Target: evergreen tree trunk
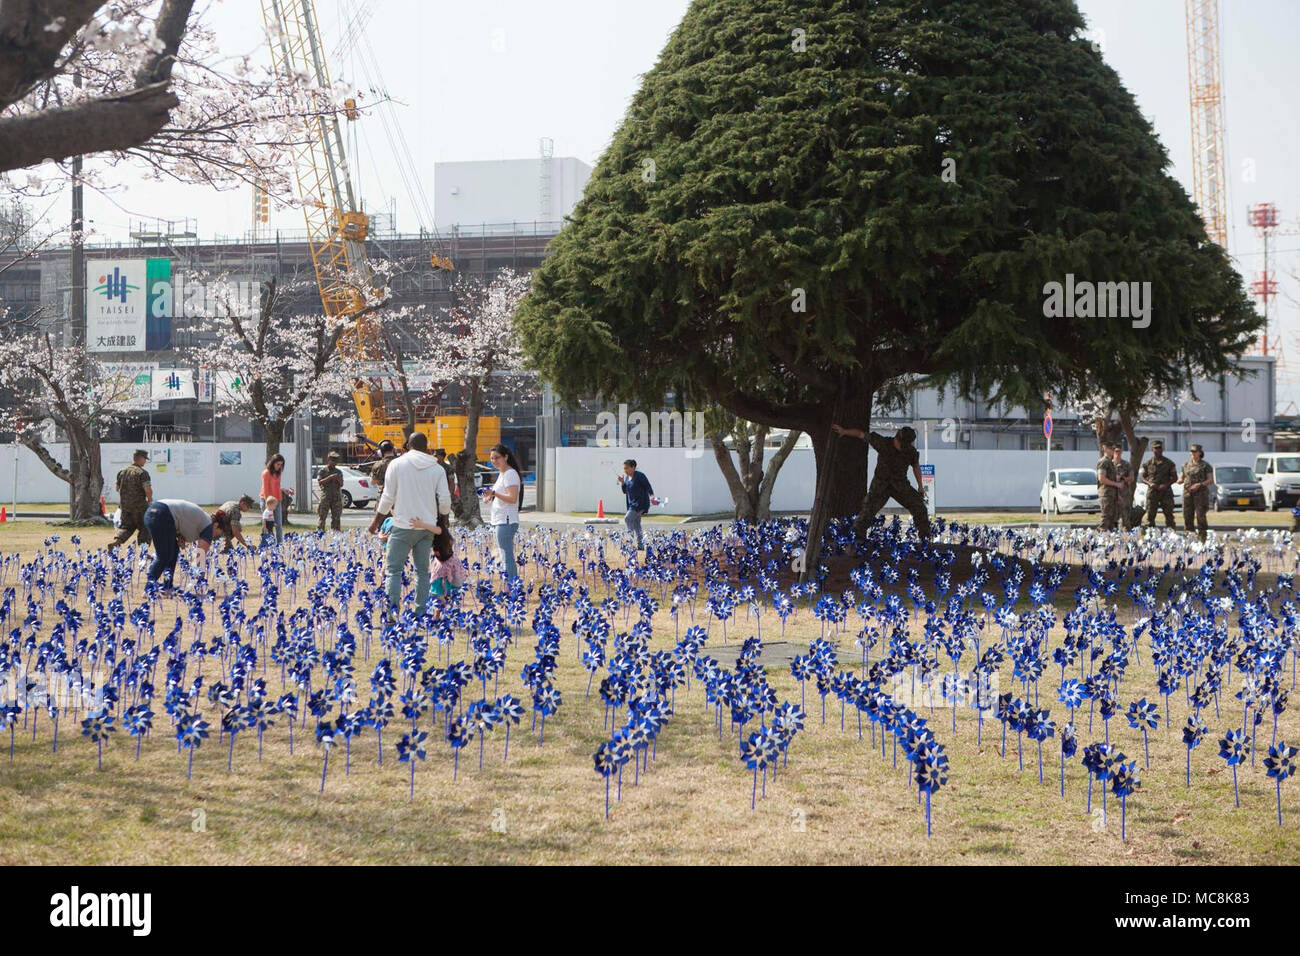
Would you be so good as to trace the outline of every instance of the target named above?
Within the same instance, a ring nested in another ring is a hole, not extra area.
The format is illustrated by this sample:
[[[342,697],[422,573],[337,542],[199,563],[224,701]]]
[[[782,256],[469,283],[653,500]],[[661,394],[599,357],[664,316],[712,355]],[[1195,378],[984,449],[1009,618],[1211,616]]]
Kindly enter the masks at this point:
[[[867,491],[867,442],[855,438],[837,435],[830,427],[832,422],[868,433],[871,427],[871,413],[874,388],[862,380],[849,380],[844,386],[825,424],[809,431],[813,444],[817,467],[817,490],[809,520],[809,528],[801,580],[814,580],[821,553],[822,537],[831,518],[853,518],[860,508]]]

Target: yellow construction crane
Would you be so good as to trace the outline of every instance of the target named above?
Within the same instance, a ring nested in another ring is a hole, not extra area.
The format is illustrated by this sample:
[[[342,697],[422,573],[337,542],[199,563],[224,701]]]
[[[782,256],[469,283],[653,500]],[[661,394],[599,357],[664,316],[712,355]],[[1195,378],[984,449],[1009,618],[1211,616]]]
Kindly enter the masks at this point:
[[[1225,128],[1220,55],[1219,0],[1185,0],[1189,85],[1192,132],[1192,157],[1194,194],[1210,240],[1227,249],[1227,230],[1225,162]]]
[[[308,243],[325,314],[332,317],[358,316],[365,304],[364,286],[371,278],[365,243],[371,222],[356,200],[337,114],[303,116],[306,134],[295,150],[294,165],[306,221]],[[273,66],[281,76],[313,76],[321,89],[330,87],[329,75],[313,0],[263,0],[262,11],[269,33]],[[404,419],[386,412],[382,381],[357,381],[353,394],[359,422],[367,444],[374,446],[386,438],[402,445]],[[417,420],[416,429],[427,434],[434,445],[454,449],[464,437],[465,416],[449,415]],[[340,342],[341,351],[364,360],[373,353],[365,319],[360,317]],[[486,449],[500,440],[500,418],[485,416],[480,422],[477,454],[482,458]],[[429,261],[434,269],[454,270],[451,259],[434,252]],[[354,99],[344,103],[344,118],[351,123],[360,116]]]

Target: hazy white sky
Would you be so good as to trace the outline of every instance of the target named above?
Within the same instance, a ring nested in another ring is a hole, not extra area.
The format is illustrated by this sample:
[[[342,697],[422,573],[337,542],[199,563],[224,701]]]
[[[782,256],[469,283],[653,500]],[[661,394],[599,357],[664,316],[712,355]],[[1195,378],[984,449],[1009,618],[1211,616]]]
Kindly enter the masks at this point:
[[[316,0],[327,47],[336,50],[344,22],[362,11],[366,41],[334,55],[331,72],[363,88],[381,84],[399,104],[394,108],[430,203],[434,161],[535,157],[540,136],[552,137],[556,156],[576,156],[593,166],[622,117],[627,103],[689,5],[689,0],[381,0]],[[1300,28],[1300,0],[1223,0],[1222,39],[1227,108],[1230,247],[1247,282],[1262,265],[1257,241],[1246,221],[1246,206],[1263,200],[1278,203],[1284,223],[1300,232],[1300,186],[1294,173],[1300,142],[1294,91],[1300,87],[1300,60],[1292,50]],[[1078,0],[1103,45],[1104,54],[1152,120],[1170,154],[1174,173],[1191,192],[1189,111],[1183,0]],[[124,238],[132,218],[196,219],[201,236],[241,235],[251,224],[248,190],[218,194],[209,189],[131,180],[111,197],[87,195],[87,214],[101,237]],[[376,119],[359,124],[356,178],[370,211],[384,210],[394,200],[399,230],[425,225],[399,174],[396,145]],[[1284,291],[1273,311],[1281,319],[1287,369],[1278,375],[1282,399],[1300,401],[1300,316],[1287,295],[1300,297],[1300,283],[1285,274],[1300,268],[1300,236],[1277,236],[1275,266]],[[217,31],[225,51],[266,56],[258,0],[220,0],[207,6],[205,18]],[[301,229],[300,213],[286,209],[272,214],[272,228]],[[380,64],[382,77],[365,72],[368,61]],[[1245,177],[1246,161],[1253,162],[1254,181]]]

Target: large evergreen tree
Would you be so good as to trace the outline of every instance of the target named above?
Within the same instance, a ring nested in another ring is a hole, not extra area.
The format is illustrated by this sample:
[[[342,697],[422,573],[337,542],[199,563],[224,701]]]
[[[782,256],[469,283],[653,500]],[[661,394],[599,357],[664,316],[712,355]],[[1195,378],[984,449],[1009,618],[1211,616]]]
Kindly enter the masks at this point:
[[[750,421],[810,432],[818,458],[819,513],[854,513],[866,488],[866,452],[860,441],[834,437],[829,425],[869,428],[873,401],[922,378],[1025,403],[1049,391],[1063,399],[1135,373],[1164,385],[1225,366],[1245,349],[1258,322],[1222,249],[1209,243],[1192,201],[1167,171],[1166,153],[1119,78],[1081,34],[1086,24],[1072,0],[696,0],[647,76],[566,227],[555,241],[517,320],[532,361],[567,399],[588,392],[654,404],[671,388],[687,405],[717,404]],[[1045,285],[1071,274],[1093,282],[1151,282],[1150,324],[1139,329],[1130,318],[1057,318],[1044,315]]]

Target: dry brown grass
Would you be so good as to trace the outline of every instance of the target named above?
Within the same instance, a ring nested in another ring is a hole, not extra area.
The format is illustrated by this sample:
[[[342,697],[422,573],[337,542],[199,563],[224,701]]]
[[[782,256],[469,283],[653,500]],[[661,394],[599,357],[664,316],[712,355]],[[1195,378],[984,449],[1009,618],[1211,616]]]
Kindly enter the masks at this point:
[[[158,699],[154,733],[137,764],[132,739],[118,733],[105,750],[103,770],[96,770],[95,750],[69,719],[61,724],[59,754],[51,756],[48,721],[42,716],[35,744],[20,722],[13,763],[0,753],[0,861],[5,864],[274,863],[768,863],[1293,864],[1300,860],[1300,790],[1287,794],[1286,827],[1276,827],[1274,792],[1259,760],[1241,770],[1241,809],[1233,809],[1231,774],[1217,755],[1217,739],[1233,721],[1229,704],[1193,757],[1192,788],[1183,785],[1185,750],[1178,730],[1187,713],[1181,692],[1173,697],[1173,727],[1154,733],[1143,790],[1129,802],[1127,843],[1120,843],[1116,802],[1104,831],[1084,811],[1085,777],[1076,759],[1068,767],[1067,798],[1059,797],[1055,740],[1045,744],[1045,783],[1037,780],[1035,749],[1025,740],[1025,772],[1017,772],[1014,734],[1005,759],[999,756],[1000,724],[985,720],[984,747],[976,747],[974,714],[960,713],[954,735],[949,711],[938,710],[930,722],[951,757],[950,784],[934,799],[934,836],[928,840],[915,789],[872,745],[869,724],[859,742],[853,713],[840,731],[838,701],[829,697],[824,727],[815,690],[808,686],[809,723],[755,811],[750,809],[751,776],[737,760],[734,732],[719,741],[698,684],[677,693],[676,712],[659,739],[657,759],[635,787],[629,763],[611,820],[603,819],[604,790],[590,757],[606,734],[599,696],[583,697],[587,679],[566,626],[557,681],[565,705],[547,723],[543,748],[525,723],[511,734],[509,763],[502,763],[503,729],[493,731],[480,772],[475,743],[465,750],[454,783],[450,750],[432,733],[428,760],[417,766],[415,800],[409,800],[407,767],[395,758],[401,716],[384,732],[384,766],[377,766],[373,730],[354,742],[351,773],[345,775],[342,745],[332,752],[324,795],[319,793],[321,756],[308,728],[295,731],[292,758],[282,723],[268,733],[260,763],[255,732],[243,732],[236,741],[233,774],[226,771],[228,749],[213,736],[199,751],[190,782]],[[0,525],[0,551],[32,553],[51,529]],[[1124,682],[1125,696],[1158,698],[1148,654]],[[499,692],[520,692],[519,669],[531,656],[531,637],[513,649]],[[1111,739],[1140,760],[1142,739],[1119,714],[1111,721]],[[821,633],[819,623],[802,608],[785,637],[804,643]],[[784,666],[769,674],[782,698],[799,701],[799,687]],[[672,647],[673,626],[662,611],[652,646]],[[851,632],[839,636],[843,666],[857,659]],[[1287,712],[1279,736],[1300,739],[1300,722]],[[728,625],[731,643],[753,631],[741,619]],[[1103,738],[1099,717],[1090,736],[1081,718],[1081,745]],[[108,531],[82,531],[86,546],[108,540]],[[775,640],[780,622],[765,614],[765,636]],[[376,654],[356,669],[363,690]],[[1054,686],[1057,670],[1051,667],[1042,684]],[[1062,706],[1044,701],[1061,723]],[[721,640],[716,624],[708,648]]]

